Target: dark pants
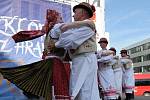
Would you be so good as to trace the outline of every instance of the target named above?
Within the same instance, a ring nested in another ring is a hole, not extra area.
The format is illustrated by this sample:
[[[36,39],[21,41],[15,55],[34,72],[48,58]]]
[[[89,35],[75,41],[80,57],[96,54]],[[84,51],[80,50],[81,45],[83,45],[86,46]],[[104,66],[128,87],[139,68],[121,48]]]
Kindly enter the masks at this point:
[[[124,100],[133,100],[134,98],[134,92],[130,93],[126,93],[126,99]]]

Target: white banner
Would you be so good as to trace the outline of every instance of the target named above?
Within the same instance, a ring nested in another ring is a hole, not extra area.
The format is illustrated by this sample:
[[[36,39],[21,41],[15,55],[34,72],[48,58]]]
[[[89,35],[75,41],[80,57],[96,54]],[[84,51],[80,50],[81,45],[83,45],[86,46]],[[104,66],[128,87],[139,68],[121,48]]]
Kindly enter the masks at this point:
[[[55,2],[44,0],[0,0],[0,52],[4,52],[8,54],[9,58],[15,61],[19,64],[25,64],[37,61],[41,59],[41,57],[43,49],[43,43],[44,37],[42,37],[29,41],[18,43],[11,47],[12,48],[7,48],[6,46],[9,41],[9,39],[11,36],[19,31],[24,30],[41,29],[44,22],[45,22],[46,10],[46,9],[51,8],[49,9],[54,9],[61,13],[61,14],[63,18],[64,22],[71,22],[72,17],[71,14],[71,5]]]

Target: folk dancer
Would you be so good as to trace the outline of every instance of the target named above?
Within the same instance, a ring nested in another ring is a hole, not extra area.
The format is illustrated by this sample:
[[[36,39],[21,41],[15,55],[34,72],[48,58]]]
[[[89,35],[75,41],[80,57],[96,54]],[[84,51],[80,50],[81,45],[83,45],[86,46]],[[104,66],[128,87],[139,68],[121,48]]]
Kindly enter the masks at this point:
[[[102,88],[103,96],[104,94],[103,99],[106,100],[112,100],[117,99],[116,91],[115,80],[114,72],[112,68],[111,62],[113,59],[113,51],[108,50],[106,49],[108,42],[106,38],[101,38],[99,42],[102,49],[103,50],[101,50],[97,52],[98,66],[98,74],[99,82],[101,83],[99,83]]]
[[[61,95],[65,100],[65,96],[69,96],[69,80],[67,76],[66,71],[62,62],[61,59],[58,58],[63,55],[64,49],[62,48],[52,48],[47,44],[45,44],[45,48],[48,52],[43,57],[51,56],[51,55],[56,56],[58,57],[45,59],[41,61],[32,63],[27,65],[18,66],[11,68],[1,68],[0,70],[5,78],[9,80],[21,89],[22,89],[29,99],[33,98],[37,98],[42,97],[46,100],[52,100],[52,86],[56,87],[54,91],[55,93],[58,97],[59,100]],[[53,28],[54,24],[58,23],[60,20],[59,21],[60,15],[57,11],[48,9],[47,11],[46,22],[42,29],[43,30],[41,30],[21,31],[11,37],[11,42],[15,44],[16,43],[34,39],[43,35],[46,34],[46,36],[48,36],[48,32]],[[53,39],[49,38],[50,39],[49,41],[46,37],[45,42],[50,44],[53,45],[55,41]],[[63,82],[63,86],[62,84]]]
[[[120,56],[116,56],[116,49],[114,47],[110,47],[112,48],[108,49],[114,52],[113,55],[112,67],[114,72],[115,77],[115,81],[117,93],[118,99],[116,100],[121,100],[122,96],[122,74],[123,74],[122,70],[122,66],[121,61],[119,57]]]
[[[124,49],[120,51],[121,56],[122,58],[121,57],[121,62],[123,65],[123,88],[126,95],[126,100],[129,100],[134,99],[134,88],[135,84],[134,73],[132,60],[130,58],[128,54],[127,56],[127,50]]]
[[[57,35],[59,36],[59,40],[55,43],[55,46],[59,48],[62,47],[68,50],[70,56],[72,61],[72,66],[70,76],[70,95],[71,95],[73,100],[100,100],[98,89],[97,76],[97,67],[98,69],[97,63],[97,59],[95,54],[96,50],[96,39],[95,26],[93,22],[92,22],[89,27],[89,23],[84,26],[81,25],[81,23],[78,23],[77,28],[71,27],[67,27],[69,26],[67,24],[61,25],[60,24],[59,31],[56,31],[50,32],[50,36],[55,35],[53,36]],[[92,17],[95,10],[94,7],[87,3],[83,2],[73,7],[73,12],[75,13],[73,17],[74,17],[75,22],[72,23],[81,22],[90,21],[90,20],[88,19]],[[72,24],[71,23],[67,23],[70,24]]]

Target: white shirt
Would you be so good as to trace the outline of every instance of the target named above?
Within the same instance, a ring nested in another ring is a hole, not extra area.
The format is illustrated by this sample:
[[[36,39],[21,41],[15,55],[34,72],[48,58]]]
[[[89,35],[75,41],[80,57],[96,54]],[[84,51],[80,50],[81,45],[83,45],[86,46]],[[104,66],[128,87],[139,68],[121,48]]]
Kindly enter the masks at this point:
[[[56,24],[49,34],[53,39],[53,37],[57,38],[56,37],[60,39],[55,43],[55,46],[59,48],[62,47],[68,49],[75,49],[79,46],[85,41],[94,35],[95,33],[91,28],[84,26],[83,26],[79,28],[70,29],[65,32],[61,33],[60,28],[62,24],[60,25],[61,24]]]

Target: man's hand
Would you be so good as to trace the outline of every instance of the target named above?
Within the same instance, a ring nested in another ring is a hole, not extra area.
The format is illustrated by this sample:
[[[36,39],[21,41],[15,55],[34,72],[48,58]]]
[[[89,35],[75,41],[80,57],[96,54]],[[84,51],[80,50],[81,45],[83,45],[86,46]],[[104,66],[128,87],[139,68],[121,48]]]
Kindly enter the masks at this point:
[[[65,24],[63,24],[60,28],[60,29],[62,33],[68,30],[68,26]]]

